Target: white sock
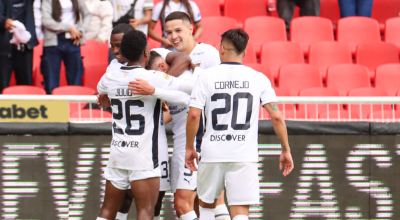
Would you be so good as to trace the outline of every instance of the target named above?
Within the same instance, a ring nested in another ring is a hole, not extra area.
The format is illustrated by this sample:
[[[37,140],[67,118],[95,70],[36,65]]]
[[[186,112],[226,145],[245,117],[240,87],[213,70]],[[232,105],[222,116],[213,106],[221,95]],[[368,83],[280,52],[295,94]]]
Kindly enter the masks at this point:
[[[118,212],[116,216],[116,220],[127,220],[128,213],[124,213]]]
[[[234,217],[233,220],[249,220],[248,216],[244,215],[238,215]]]
[[[200,212],[200,216],[199,220],[210,220],[215,219],[215,209],[203,208],[200,205],[199,210]]]
[[[192,212],[189,212],[183,215],[181,215],[179,219],[182,220],[193,220],[197,219],[197,215],[196,215],[195,211],[190,211]]]
[[[222,205],[218,205],[215,210],[215,219],[218,220],[231,220],[228,209],[227,208],[225,204],[220,204]]]
[[[154,216],[153,220],[160,220],[160,216]]]
[[[107,220],[107,219],[99,217],[98,216],[96,220]]]

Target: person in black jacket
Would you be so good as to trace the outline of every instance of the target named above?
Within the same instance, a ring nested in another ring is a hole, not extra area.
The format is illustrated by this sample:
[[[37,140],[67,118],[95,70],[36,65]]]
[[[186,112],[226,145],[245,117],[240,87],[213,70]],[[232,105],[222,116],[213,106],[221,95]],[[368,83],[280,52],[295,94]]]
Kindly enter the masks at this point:
[[[9,86],[9,82],[13,70],[15,73],[16,81],[18,85],[32,85],[32,73],[33,47],[39,44],[36,37],[33,10],[33,4],[34,0],[0,0],[0,93],[5,88]],[[31,35],[31,39],[25,44],[21,44],[18,51],[18,45],[9,44],[13,34],[9,32],[13,26],[12,21],[17,20],[25,25],[26,29]]]

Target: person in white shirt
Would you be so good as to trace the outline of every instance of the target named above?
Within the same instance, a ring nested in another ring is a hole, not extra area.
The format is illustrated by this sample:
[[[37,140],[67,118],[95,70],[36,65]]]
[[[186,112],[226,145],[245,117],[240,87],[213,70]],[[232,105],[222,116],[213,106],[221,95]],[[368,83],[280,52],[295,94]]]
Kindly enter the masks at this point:
[[[221,191],[226,187],[227,197],[230,208],[231,217],[235,220],[248,220],[249,210],[249,205],[255,205],[259,203],[258,150],[258,142],[259,102],[270,114],[274,129],[281,141],[282,151],[280,158],[280,169],[285,165],[283,175],[287,176],[294,167],[289,145],[285,122],[282,114],[279,110],[275,93],[268,78],[263,74],[241,64],[248,41],[248,35],[241,29],[233,29],[223,33],[220,48],[221,65],[206,70],[200,75],[192,92],[190,102],[190,108],[187,119],[186,165],[191,171],[198,171],[198,194],[200,202],[200,220],[213,219],[216,205],[216,200],[219,196]],[[206,131],[203,138],[200,164],[198,155],[193,144],[199,125],[200,118],[203,111],[206,117]],[[199,164],[197,170],[195,159]]]
[[[127,66],[123,66],[118,70],[108,71],[101,79],[98,85],[98,92],[110,96],[113,115],[113,138],[111,142],[110,157],[105,171],[106,185],[105,197],[98,220],[114,220],[125,192],[130,186],[134,198],[139,220],[148,220],[153,218],[154,210],[157,200],[161,174],[158,155],[159,133],[159,126],[161,114],[161,101],[157,97],[179,105],[186,105],[189,99],[187,94],[193,88],[185,82],[161,72],[153,71],[148,71],[143,68],[148,63],[149,53],[146,36],[140,31],[134,30],[124,34],[121,45],[122,55],[128,60]],[[135,95],[129,91],[127,82],[138,78],[145,80],[157,88],[154,96],[147,96]]]
[[[198,218],[194,210],[194,204],[196,196],[197,180],[197,172],[192,172],[185,167],[184,163],[184,159],[186,139],[185,131],[186,123],[186,114],[188,111],[188,107],[181,107],[167,102],[173,122],[174,142],[174,150],[171,165],[171,183],[173,191],[175,195],[174,207],[179,218],[183,220],[192,220]],[[166,28],[168,39],[174,43],[174,47],[179,51],[189,55],[193,64],[199,65],[203,70],[220,64],[219,52],[212,46],[207,44],[197,43],[192,35],[193,29],[190,18],[187,13],[181,12],[173,12],[166,17]],[[222,192],[218,201],[218,205],[215,211],[215,219],[220,220],[226,220],[230,219],[229,214],[224,201],[224,195]],[[196,149],[200,152],[201,138],[205,130],[201,126],[198,130],[196,141]],[[156,49],[163,59],[171,52],[165,49]],[[131,82],[131,85],[138,87],[146,87],[149,85],[145,82]],[[190,77],[190,74],[183,74],[179,76],[173,75],[183,79]]]
[[[191,19],[194,23],[196,27],[196,32],[194,35],[194,40],[198,39],[201,35],[203,31],[203,27],[201,23],[201,16],[200,11],[198,7],[195,2],[187,0],[164,0],[166,1],[159,2],[154,8],[152,16],[152,20],[149,26],[149,36],[153,39],[162,43],[162,47],[169,49],[171,49],[173,45],[167,38],[166,28],[165,25],[167,16],[172,12],[179,11],[188,13]],[[159,21],[161,22],[162,30],[162,35],[164,36],[159,36],[154,30],[155,25]]]
[[[98,44],[102,44],[109,40],[110,34],[111,36],[112,26],[113,12],[111,3],[109,1],[93,0],[85,0],[85,3],[92,16],[91,18],[90,25],[88,29],[85,34],[86,39],[95,39]]]

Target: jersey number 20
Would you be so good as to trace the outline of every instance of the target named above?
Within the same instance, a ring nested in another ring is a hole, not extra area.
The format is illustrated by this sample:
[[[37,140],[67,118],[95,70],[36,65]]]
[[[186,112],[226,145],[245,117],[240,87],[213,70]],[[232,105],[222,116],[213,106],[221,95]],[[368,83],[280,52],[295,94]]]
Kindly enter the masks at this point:
[[[144,133],[145,129],[145,120],[144,116],[139,114],[135,114],[131,115],[130,112],[130,108],[131,106],[144,107],[144,103],[140,100],[127,100],[125,103],[125,115],[127,127],[125,129],[125,133],[128,135],[141,135]],[[113,119],[117,120],[121,120],[123,117],[123,113],[122,104],[121,100],[117,99],[112,99],[111,102],[111,106],[116,105],[118,109],[117,113],[113,113]],[[117,128],[115,123],[114,122],[113,127],[114,133],[119,134],[124,134],[123,130],[119,128]],[[139,129],[131,129],[132,124],[131,121],[139,121]]]
[[[237,130],[246,130],[250,128],[250,120],[252,112],[253,100],[253,96],[249,93],[236,93],[233,97],[233,111],[232,115],[231,124],[232,129]],[[212,116],[212,125],[214,130],[227,130],[229,125],[225,124],[218,124],[218,120],[217,116],[220,114],[228,114],[231,110],[231,95],[227,93],[217,93],[211,96],[211,101],[225,100],[225,108],[216,108],[211,112]],[[246,119],[244,124],[238,124],[237,122],[239,103],[239,99],[247,99]]]

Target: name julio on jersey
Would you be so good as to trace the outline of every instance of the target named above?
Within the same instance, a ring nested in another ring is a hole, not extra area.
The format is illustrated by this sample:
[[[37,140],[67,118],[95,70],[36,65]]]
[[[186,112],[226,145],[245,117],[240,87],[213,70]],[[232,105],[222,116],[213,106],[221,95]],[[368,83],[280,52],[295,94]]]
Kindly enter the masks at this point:
[[[215,89],[234,89],[232,88],[239,89],[245,89],[249,88],[249,81],[221,81],[219,82],[215,82]]]
[[[117,89],[117,91],[115,95],[115,96],[119,97],[118,96],[120,97],[121,96],[132,96],[132,93],[129,89],[125,88],[119,88],[121,89]]]

